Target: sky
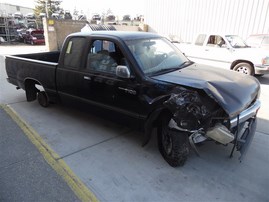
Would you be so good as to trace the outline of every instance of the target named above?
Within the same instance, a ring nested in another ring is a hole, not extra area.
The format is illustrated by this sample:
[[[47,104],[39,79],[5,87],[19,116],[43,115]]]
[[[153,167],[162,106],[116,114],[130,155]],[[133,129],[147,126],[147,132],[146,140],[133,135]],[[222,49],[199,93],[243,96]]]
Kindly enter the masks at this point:
[[[115,15],[121,16],[127,14],[129,14],[135,17],[138,15],[144,14],[144,5],[145,0],[137,0],[133,1],[123,0],[62,0],[61,6],[62,6],[64,10],[69,10],[72,14],[75,8],[79,11],[83,11],[83,13],[87,15],[91,15],[94,13],[102,14],[103,12],[105,13],[110,9],[113,13]],[[6,3],[21,6],[34,8],[36,0],[0,0],[0,3]]]

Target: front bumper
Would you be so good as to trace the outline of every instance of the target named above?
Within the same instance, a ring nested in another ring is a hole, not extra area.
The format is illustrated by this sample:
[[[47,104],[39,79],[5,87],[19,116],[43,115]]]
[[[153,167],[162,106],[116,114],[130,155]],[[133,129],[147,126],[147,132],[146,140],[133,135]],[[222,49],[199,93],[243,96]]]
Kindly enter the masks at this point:
[[[261,102],[257,99],[256,102],[248,108],[242,112],[236,117],[230,120],[230,127],[233,128],[237,127],[237,136],[234,137],[236,138],[234,141],[235,146],[237,149],[241,154],[239,160],[242,161],[252,141],[256,131],[257,122],[256,117],[258,111],[261,105]],[[233,149],[232,151],[231,155],[232,157]]]
[[[257,121],[256,118],[252,118],[248,120],[247,127],[244,131],[241,137],[237,139],[237,144],[235,145],[238,151],[240,152],[241,156],[239,158],[240,161],[242,161],[247,152],[255,134],[257,125]]]
[[[262,74],[269,74],[269,65],[255,65],[255,74],[259,74],[257,75]]]
[[[248,108],[246,109],[238,115],[238,117],[235,117],[230,120],[230,128],[234,128],[237,124],[238,123],[240,124],[246,121],[251,118],[256,116],[257,112],[259,109],[261,105],[261,102],[258,100],[256,100],[256,102]],[[239,118],[239,121],[238,119]]]

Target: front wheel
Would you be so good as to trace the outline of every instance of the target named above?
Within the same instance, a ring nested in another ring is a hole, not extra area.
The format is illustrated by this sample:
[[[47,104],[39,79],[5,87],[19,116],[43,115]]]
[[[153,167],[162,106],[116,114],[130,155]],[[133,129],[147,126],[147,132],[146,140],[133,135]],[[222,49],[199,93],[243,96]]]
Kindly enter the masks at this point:
[[[45,92],[46,91],[41,91],[39,92],[38,93],[37,97],[39,104],[43,107],[48,107],[49,105],[49,101],[47,96]]]
[[[254,75],[254,70],[251,64],[247,63],[239,63],[233,67],[234,72],[235,71],[249,75]]]
[[[159,150],[163,157],[167,162],[170,166],[174,167],[183,166],[186,161],[189,154],[189,149],[188,134],[174,129],[169,128],[168,124],[171,118],[169,116],[165,116],[167,117],[164,117],[159,127],[158,128],[158,144]]]

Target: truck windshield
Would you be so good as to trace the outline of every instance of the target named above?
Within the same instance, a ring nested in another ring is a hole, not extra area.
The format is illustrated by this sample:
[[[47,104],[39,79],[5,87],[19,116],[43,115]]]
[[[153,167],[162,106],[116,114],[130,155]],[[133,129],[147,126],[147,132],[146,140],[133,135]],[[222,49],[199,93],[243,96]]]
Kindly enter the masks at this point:
[[[174,71],[181,68],[185,67],[189,64],[189,60],[172,44],[168,40],[164,38],[156,38],[152,39],[143,39],[126,41],[126,43],[136,60],[144,74],[149,76],[159,74],[166,73],[170,71]]]
[[[227,35],[225,36],[226,38],[229,42],[233,48],[247,48],[249,47],[242,38],[236,35]]]

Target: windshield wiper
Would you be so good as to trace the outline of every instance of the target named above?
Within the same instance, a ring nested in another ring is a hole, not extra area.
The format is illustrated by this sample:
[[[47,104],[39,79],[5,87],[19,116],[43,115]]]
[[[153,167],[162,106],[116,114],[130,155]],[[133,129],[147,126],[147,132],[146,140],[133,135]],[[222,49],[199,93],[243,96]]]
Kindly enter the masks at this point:
[[[177,67],[180,69],[190,65],[194,63],[195,62],[193,62],[189,60],[188,60],[184,62],[180,65]]]
[[[154,72],[153,71],[151,75],[157,75],[161,74],[175,71],[181,69],[190,65],[194,63],[195,62],[190,61],[186,61],[184,62],[178,66],[177,67],[167,68],[160,69]]]
[[[157,70],[153,72],[148,73],[148,76],[154,76],[162,74],[167,73],[178,70],[179,69],[181,69],[179,67],[175,67],[173,68],[164,68]]]

